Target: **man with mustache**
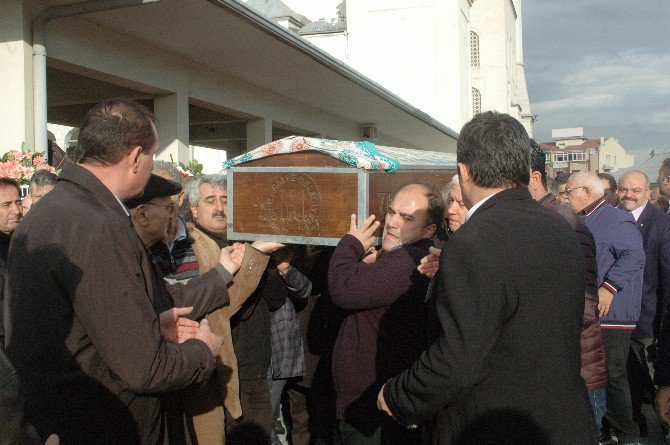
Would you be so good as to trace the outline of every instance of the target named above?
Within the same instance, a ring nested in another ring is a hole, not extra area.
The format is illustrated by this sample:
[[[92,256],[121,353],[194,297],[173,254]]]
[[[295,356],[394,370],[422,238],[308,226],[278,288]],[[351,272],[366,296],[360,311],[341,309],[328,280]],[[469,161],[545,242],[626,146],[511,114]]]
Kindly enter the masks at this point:
[[[631,213],[642,236],[646,260],[645,265],[640,319],[631,337],[631,356],[628,361],[628,374],[633,406],[633,416],[640,426],[642,436],[646,430],[646,420],[640,409],[645,391],[654,392],[653,381],[654,369],[648,354],[649,348],[658,336],[664,308],[670,300],[670,219],[649,201],[650,190],[648,177],[640,171],[630,171],[621,177],[617,191],[619,207]]]

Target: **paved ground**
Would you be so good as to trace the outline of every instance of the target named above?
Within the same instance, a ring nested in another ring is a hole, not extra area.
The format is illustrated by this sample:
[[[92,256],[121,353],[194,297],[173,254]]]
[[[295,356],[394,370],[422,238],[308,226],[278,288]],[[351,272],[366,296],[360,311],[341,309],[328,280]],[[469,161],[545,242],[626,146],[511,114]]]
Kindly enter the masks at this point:
[[[646,416],[649,430],[648,433],[648,437],[640,438],[640,443],[643,445],[666,445],[662,433],[660,424],[651,405],[643,405],[643,412]],[[281,445],[289,445],[284,434],[279,438]]]

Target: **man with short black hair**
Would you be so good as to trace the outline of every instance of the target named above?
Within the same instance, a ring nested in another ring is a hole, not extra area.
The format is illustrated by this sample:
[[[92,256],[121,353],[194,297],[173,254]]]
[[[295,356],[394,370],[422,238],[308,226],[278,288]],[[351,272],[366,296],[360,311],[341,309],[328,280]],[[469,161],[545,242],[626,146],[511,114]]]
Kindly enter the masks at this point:
[[[542,206],[556,212],[564,218],[577,234],[583,249],[585,264],[585,281],[583,327],[580,337],[581,354],[582,356],[581,375],[587,385],[588,393],[596,422],[596,428],[600,430],[606,407],[606,397],[607,375],[603,337],[600,324],[598,311],[596,247],[593,236],[581,217],[574,212],[569,206],[558,201],[554,196],[547,192],[546,185],[545,156],[543,151],[537,143],[531,139],[531,170],[529,190],[534,199]]]
[[[19,185],[16,180],[9,178],[0,178],[0,347],[4,348],[4,322],[3,318],[4,294],[4,286],[7,268],[7,261],[11,237],[14,231],[20,222],[23,215],[22,204]]]
[[[571,174],[567,172],[561,172],[556,175],[555,180],[557,184],[557,198],[561,203],[567,204],[567,200],[565,190],[567,182]]]
[[[13,236],[8,263],[7,308],[7,351],[25,386],[27,418],[43,438],[55,431],[64,443],[160,443],[164,438],[163,394],[209,379],[223,339],[210,333],[207,323],[201,323],[195,338],[180,344],[165,342],[160,333],[159,314],[179,303],[161,285],[150,255],[133,229],[125,201],[141,196],[148,182],[158,144],[154,116],[146,107],[132,100],[112,99],[94,106],[85,117],[78,139],[78,164],[68,164],[62,169],[58,186],[38,205],[31,210]],[[215,289],[222,305],[228,301],[226,283],[216,270],[202,280]]]
[[[31,178],[29,186],[32,202],[31,206],[35,204],[56,186],[58,179],[57,175],[45,169],[42,169],[35,172]]]
[[[603,186],[604,197],[606,202],[614,207],[618,206],[617,184],[616,180],[611,174],[605,173],[597,173],[598,177],[601,181]]]
[[[389,380],[378,394],[378,406],[407,428],[414,428],[434,416],[427,431],[435,443],[495,443],[515,437],[518,443],[595,444],[597,438],[584,382],[580,375],[580,337],[584,307],[584,254],[576,235],[560,216],[535,202],[528,191],[530,146],[526,131],[520,123],[509,115],[488,112],[477,115],[462,128],[457,145],[457,159],[462,196],[467,207],[466,222],[447,242],[441,252],[440,263],[431,295],[436,299],[436,311],[442,331],[439,337],[408,370]]]

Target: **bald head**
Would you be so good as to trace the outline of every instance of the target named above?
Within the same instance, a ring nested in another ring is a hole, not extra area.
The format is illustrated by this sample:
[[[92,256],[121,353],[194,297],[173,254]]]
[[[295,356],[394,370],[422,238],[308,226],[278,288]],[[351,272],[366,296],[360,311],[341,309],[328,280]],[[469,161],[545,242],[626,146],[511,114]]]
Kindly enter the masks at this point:
[[[413,242],[421,238],[431,238],[435,233],[443,218],[444,206],[441,196],[435,187],[429,184],[419,183],[413,183],[404,187],[396,193],[388,207],[382,238],[382,250],[389,251],[399,244]]]
[[[631,171],[624,174],[619,181],[617,192],[619,203],[624,209],[631,212],[645,205],[649,199],[650,191],[648,177],[643,173],[639,171]]]

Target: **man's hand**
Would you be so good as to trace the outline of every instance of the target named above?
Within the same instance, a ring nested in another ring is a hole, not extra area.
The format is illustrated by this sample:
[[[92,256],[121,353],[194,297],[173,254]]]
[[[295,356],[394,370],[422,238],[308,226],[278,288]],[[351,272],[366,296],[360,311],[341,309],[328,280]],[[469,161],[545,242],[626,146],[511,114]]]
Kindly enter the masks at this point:
[[[246,249],[246,244],[242,243],[237,243],[237,242],[232,245],[233,249],[231,253],[231,258],[234,263],[238,265],[238,269],[241,266],[244,256]]]
[[[361,243],[366,252],[373,246],[376,239],[374,233],[380,225],[379,221],[375,221],[375,215],[370,215],[358,228],[356,225],[356,214],[351,214],[350,231],[347,233],[356,237]]]
[[[209,324],[207,319],[203,319],[196,333],[195,338],[205,342],[214,356],[219,355],[223,340],[223,338],[214,334],[210,331]]]
[[[598,290],[598,299],[599,297],[598,305],[598,309],[601,317],[608,314],[614,295],[607,289],[601,286]]]
[[[380,253],[380,251],[376,250],[374,246],[373,246],[365,253],[361,261],[367,264],[371,264],[375,263]]]
[[[191,314],[193,307],[182,307],[180,308],[172,308],[163,312],[159,315],[160,327],[160,332],[165,341],[176,343],[182,343],[189,339],[194,338],[200,323],[180,316]]]
[[[417,269],[420,273],[430,278],[432,278],[439,269],[439,261],[441,250],[431,246],[429,249],[429,254],[421,259],[420,263]]]
[[[238,256],[238,254],[234,254],[235,248],[234,246],[228,246],[221,249],[221,251],[219,259],[219,263],[233,276],[239,269],[241,264],[241,259],[238,263],[233,259],[233,255]]]
[[[291,264],[293,257],[293,252],[289,248],[285,247],[285,248],[280,249],[273,253],[273,258],[277,264],[277,268],[281,275],[285,274]]]
[[[388,407],[385,401],[384,396],[384,391],[385,387],[385,383],[380,390],[378,394],[377,401],[377,406],[378,410],[385,412],[386,414],[395,419],[395,418]]]
[[[272,253],[286,246],[285,245],[277,242],[257,241],[252,243],[252,247],[262,252],[267,253]]]
[[[670,386],[662,386],[657,390],[656,395],[655,404],[657,413],[665,423],[670,425]]]

